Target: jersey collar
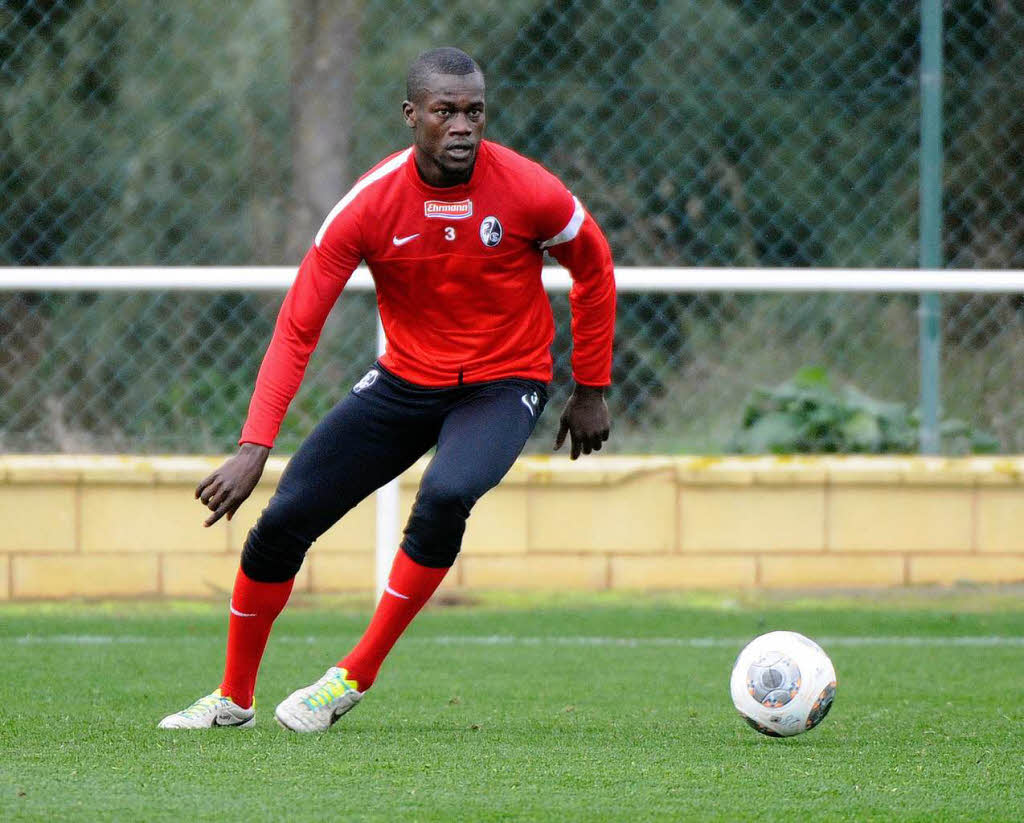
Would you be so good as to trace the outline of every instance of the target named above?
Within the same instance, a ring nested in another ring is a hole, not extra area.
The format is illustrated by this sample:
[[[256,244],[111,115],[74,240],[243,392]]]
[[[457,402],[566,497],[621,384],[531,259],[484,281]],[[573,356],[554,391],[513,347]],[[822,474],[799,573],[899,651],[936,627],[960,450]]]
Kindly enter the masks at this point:
[[[411,151],[406,164],[406,176],[413,186],[423,193],[435,198],[447,200],[456,200],[465,197],[478,187],[489,169],[489,141],[483,140],[480,144],[470,180],[466,183],[455,186],[445,187],[436,187],[426,184],[421,178],[416,165],[415,150]]]

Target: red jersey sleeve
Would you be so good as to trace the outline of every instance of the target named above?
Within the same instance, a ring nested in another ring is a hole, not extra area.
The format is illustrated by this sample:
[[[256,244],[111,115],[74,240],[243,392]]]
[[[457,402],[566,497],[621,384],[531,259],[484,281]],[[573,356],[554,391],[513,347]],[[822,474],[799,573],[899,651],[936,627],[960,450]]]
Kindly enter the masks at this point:
[[[542,180],[537,195],[540,245],[570,272],[573,282],[569,297],[572,316],[571,328],[573,341],[572,365],[575,382],[589,386],[606,386],[610,384],[615,320],[616,294],[612,256],[609,245],[601,229],[577,199],[552,175],[549,180]]]
[[[311,354],[317,344],[327,316],[362,257],[357,209],[351,207],[329,215],[304,259],[279,311],[274,332],[257,377],[247,416],[239,441],[272,447],[290,403],[299,388]]]

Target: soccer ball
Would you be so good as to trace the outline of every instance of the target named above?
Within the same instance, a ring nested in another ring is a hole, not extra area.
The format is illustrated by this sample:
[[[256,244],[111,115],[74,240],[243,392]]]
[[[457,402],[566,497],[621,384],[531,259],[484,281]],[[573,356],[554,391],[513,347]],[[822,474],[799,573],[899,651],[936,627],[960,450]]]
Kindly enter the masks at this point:
[[[768,736],[781,737],[797,735],[818,725],[830,710],[835,694],[837,682],[834,666],[825,651],[814,641],[796,632],[774,631],[755,638],[739,653],[731,677],[731,694],[735,706],[745,721],[758,731]]]

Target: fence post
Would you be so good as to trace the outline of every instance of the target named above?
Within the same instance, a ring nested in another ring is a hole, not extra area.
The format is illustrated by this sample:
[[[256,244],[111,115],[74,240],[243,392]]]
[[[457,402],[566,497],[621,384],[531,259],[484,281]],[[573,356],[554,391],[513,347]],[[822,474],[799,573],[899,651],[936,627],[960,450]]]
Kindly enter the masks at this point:
[[[940,269],[942,265],[942,59],[942,0],[921,0],[921,49],[920,92],[921,96],[920,145],[919,264],[921,269]],[[919,436],[920,452],[927,454],[939,452],[941,313],[941,298],[937,292],[927,292],[920,295],[919,311],[920,407],[921,413]]]
[[[383,594],[388,583],[389,574],[398,547],[400,523],[400,480],[396,477],[376,491],[375,536],[375,601],[379,601]],[[376,320],[377,329],[377,351],[378,357],[384,354],[386,347],[386,339],[379,313]]]

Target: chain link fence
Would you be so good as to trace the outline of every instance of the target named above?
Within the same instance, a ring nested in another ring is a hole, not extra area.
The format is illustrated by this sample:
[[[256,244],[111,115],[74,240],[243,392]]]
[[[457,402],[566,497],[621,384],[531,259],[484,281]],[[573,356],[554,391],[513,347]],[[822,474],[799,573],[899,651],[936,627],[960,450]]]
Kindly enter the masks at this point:
[[[8,294],[0,320],[0,451],[222,452],[232,450],[245,415],[254,378],[274,325],[280,293],[109,293]],[[818,420],[813,442],[751,439],[742,432],[753,388],[784,382],[809,365],[822,368],[837,391],[849,383],[884,404],[908,425],[917,396],[917,297],[904,294],[749,294],[723,292],[673,295],[620,294],[619,331],[610,404],[616,429],[610,448],[618,452],[881,451],[883,443],[837,440],[827,420]],[[942,361],[944,416],[970,425],[973,435],[964,439],[955,424],[942,445],[946,453],[961,453],[984,441],[988,450],[1024,452],[1024,303],[1019,296],[956,294],[945,297]],[[303,436],[372,364],[376,346],[373,295],[350,291],[332,312],[277,443],[285,453],[295,449]],[[536,453],[549,449],[570,381],[568,299],[563,295],[552,296],[558,323],[552,401],[529,448]],[[838,413],[846,420],[865,408],[859,398],[819,398],[813,390],[802,407],[785,410],[793,422]],[[917,451],[914,431],[890,450]]]
[[[873,0],[529,0],[432,2],[233,0],[169,4],[146,0],[7,0],[0,10],[0,265],[282,265],[296,262],[325,214],[360,172],[410,139],[399,112],[406,64],[422,49],[452,42],[472,53],[488,73],[489,135],[543,162],[560,175],[605,227],[620,265],[914,267],[918,262],[920,4]],[[0,450],[220,451],[234,443],[281,295],[0,293]],[[785,380],[805,366],[823,366],[836,385],[851,382],[875,398],[914,407],[917,396],[917,327],[915,298],[896,295],[622,295],[612,403],[620,451],[732,451],[754,387]],[[944,1],[943,260],[953,268],[1024,268],[1024,10],[1008,0]],[[942,381],[943,412],[991,436],[1002,451],[1024,451],[1024,307],[1021,297],[964,293],[944,298]],[[372,298],[347,292],[332,316],[279,443],[286,451],[371,363],[374,346]],[[568,375],[567,338],[556,339],[556,393],[544,424],[551,429]],[[553,298],[562,329],[567,328],[565,298]]]

